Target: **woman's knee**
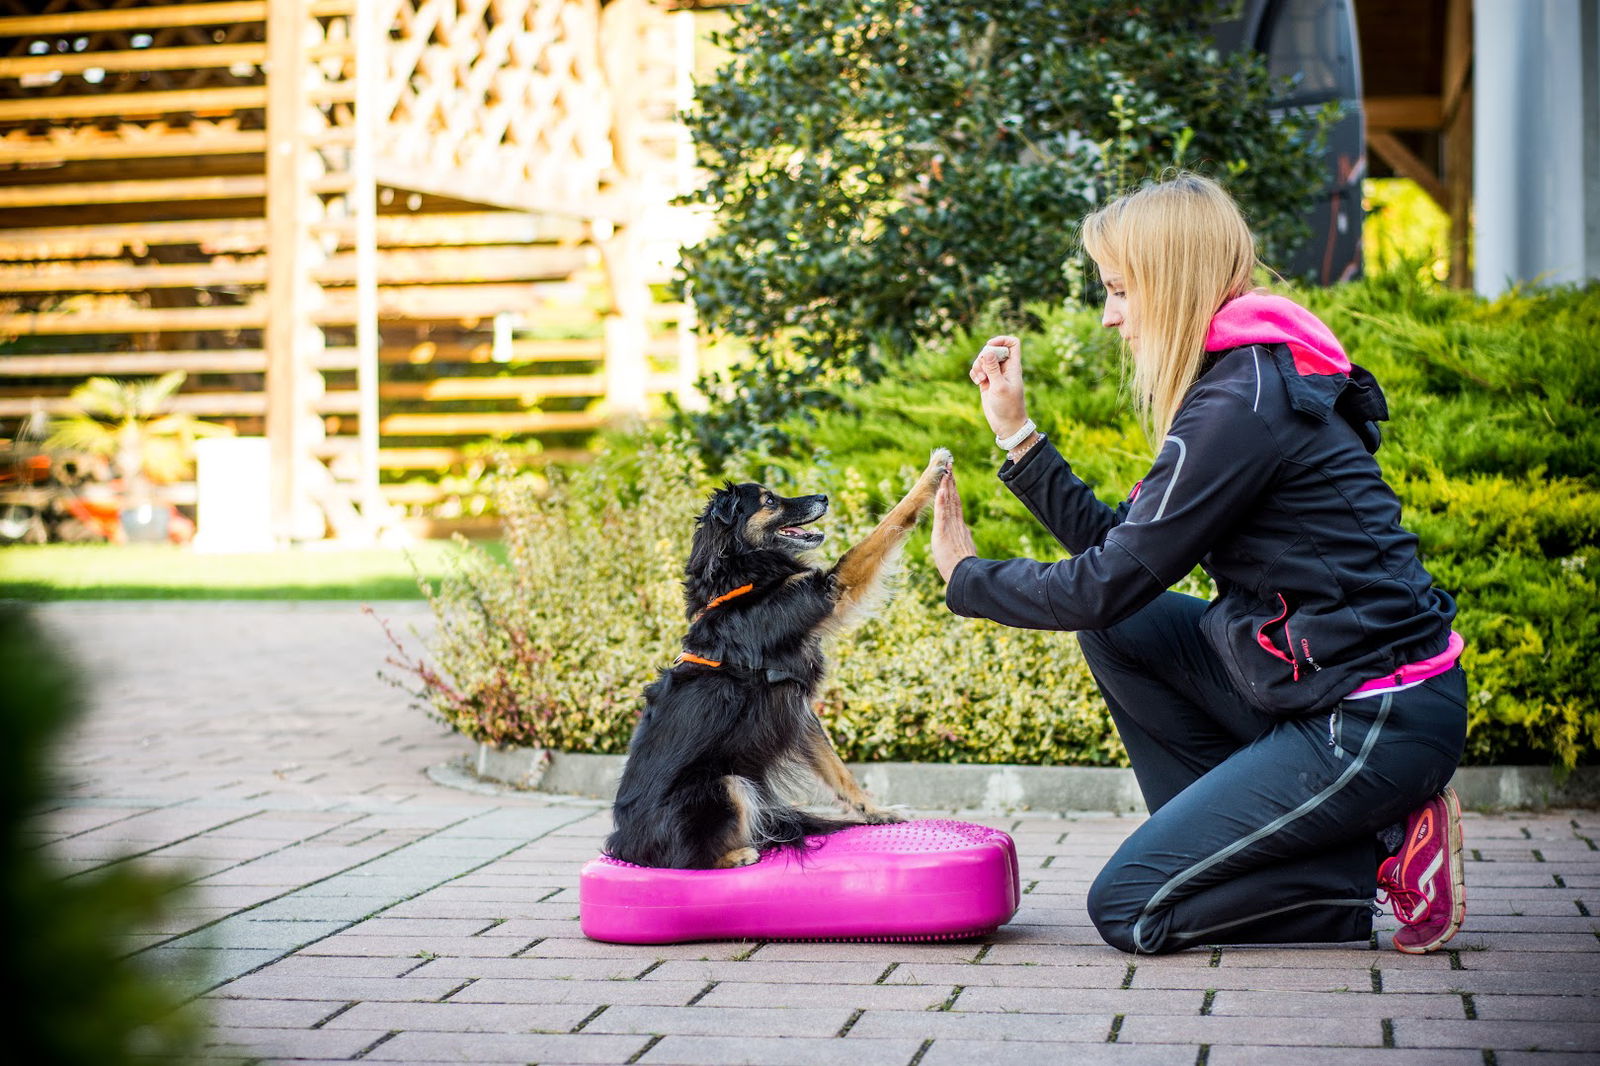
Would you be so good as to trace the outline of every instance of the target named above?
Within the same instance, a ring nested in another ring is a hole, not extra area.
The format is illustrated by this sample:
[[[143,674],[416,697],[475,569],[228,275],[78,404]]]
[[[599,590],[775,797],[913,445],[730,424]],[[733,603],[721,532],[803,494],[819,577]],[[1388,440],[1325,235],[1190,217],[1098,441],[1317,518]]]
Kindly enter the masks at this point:
[[[1090,919],[1106,944],[1128,953],[1149,953],[1149,949],[1136,944],[1135,930],[1143,913],[1149,894],[1140,888],[1129,874],[1129,868],[1114,861],[1102,869],[1089,889],[1087,907]]]

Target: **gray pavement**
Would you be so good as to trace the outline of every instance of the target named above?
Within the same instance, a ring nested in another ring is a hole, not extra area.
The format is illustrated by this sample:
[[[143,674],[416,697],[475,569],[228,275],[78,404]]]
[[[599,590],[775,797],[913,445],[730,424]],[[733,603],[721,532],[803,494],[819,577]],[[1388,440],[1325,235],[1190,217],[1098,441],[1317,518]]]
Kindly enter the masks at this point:
[[[1468,922],[1446,953],[1412,958],[1388,948],[1389,918],[1372,945],[1206,949],[1137,960],[1100,944],[1083,910],[1088,882],[1138,818],[1027,813],[970,818],[1008,830],[1018,842],[1026,894],[1016,920],[983,942],[928,944],[731,943],[631,948],[587,941],[577,929],[577,872],[607,832],[607,810],[595,801],[458,791],[431,782],[423,772],[469,749],[377,677],[386,649],[379,626],[349,604],[75,604],[42,607],[43,622],[68,640],[94,684],[94,711],[60,755],[69,791],[37,824],[38,837],[74,872],[128,859],[186,871],[193,894],[162,926],[136,930],[128,949],[147,953],[210,1007],[212,1055],[269,1062],[825,1064],[928,1066],[963,1063],[1350,1064],[1553,1066],[1600,1061],[1600,814],[1589,810],[1468,817]],[[419,604],[381,604],[378,611],[401,624],[427,622]]]

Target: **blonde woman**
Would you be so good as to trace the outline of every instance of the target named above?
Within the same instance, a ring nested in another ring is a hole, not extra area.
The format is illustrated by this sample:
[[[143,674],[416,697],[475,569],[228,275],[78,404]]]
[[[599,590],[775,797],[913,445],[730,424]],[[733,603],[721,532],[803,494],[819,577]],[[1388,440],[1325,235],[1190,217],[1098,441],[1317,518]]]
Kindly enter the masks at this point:
[[[1114,200],[1084,220],[1082,239],[1106,286],[1105,326],[1118,329],[1131,355],[1133,392],[1159,446],[1151,469],[1115,510],[1101,503],[1027,416],[1019,339],[995,336],[971,365],[984,412],[1006,457],[998,475],[1072,555],[1060,562],[978,559],[950,478],[936,500],[933,552],[952,612],[1019,627],[1075,631],[1128,752],[1151,816],[1118,850],[1090,888],[1089,913],[1106,942],[1127,952],[1160,954],[1202,943],[1334,942],[1369,939],[1380,892],[1401,920],[1394,947],[1413,954],[1435,950],[1455,933],[1465,913],[1459,804],[1447,785],[1462,752],[1467,715],[1453,600],[1427,574],[1375,458],[1386,403],[1372,375],[1353,365],[1325,324],[1286,298],[1252,290],[1255,242],[1236,204],[1210,179],[1184,174]],[[1200,564],[1218,590],[1210,603],[1166,590]]]

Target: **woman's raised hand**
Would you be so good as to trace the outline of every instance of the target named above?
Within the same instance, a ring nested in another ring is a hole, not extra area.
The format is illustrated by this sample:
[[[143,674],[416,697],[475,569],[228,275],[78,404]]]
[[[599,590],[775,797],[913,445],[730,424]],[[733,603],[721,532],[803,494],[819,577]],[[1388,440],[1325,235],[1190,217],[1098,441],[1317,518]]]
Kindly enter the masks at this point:
[[[990,338],[969,368],[969,376],[980,389],[982,408],[991,428],[997,437],[1006,438],[1015,434],[1027,420],[1020,355],[1021,345],[1017,337],[1003,335]]]

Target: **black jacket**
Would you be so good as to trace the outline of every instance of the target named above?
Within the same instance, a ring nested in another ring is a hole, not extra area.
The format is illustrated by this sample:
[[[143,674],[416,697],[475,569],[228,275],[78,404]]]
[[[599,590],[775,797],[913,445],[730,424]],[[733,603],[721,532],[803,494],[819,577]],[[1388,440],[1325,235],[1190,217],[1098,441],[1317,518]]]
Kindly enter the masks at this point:
[[[1243,696],[1263,711],[1291,717],[1327,709],[1364,682],[1445,650],[1455,609],[1453,598],[1435,587],[1416,555],[1417,539],[1400,526],[1400,506],[1373,457],[1386,407],[1376,381],[1360,367],[1324,361],[1298,343],[1246,345],[1216,354],[1181,406],[1149,473],[1115,511],[1098,500],[1047,440],[998,475],[1073,556],[1061,561],[963,559],[946,588],[951,611],[1028,629],[1074,630],[1107,628],[1138,610],[1200,563],[1214,581],[1218,592],[1202,618],[1202,630]]]

